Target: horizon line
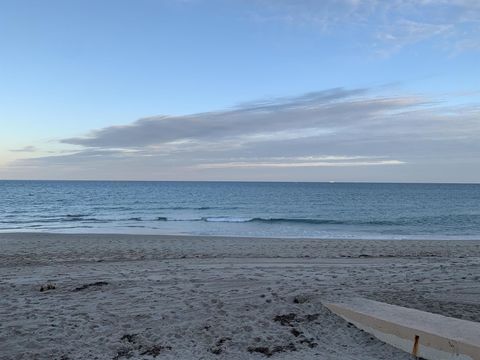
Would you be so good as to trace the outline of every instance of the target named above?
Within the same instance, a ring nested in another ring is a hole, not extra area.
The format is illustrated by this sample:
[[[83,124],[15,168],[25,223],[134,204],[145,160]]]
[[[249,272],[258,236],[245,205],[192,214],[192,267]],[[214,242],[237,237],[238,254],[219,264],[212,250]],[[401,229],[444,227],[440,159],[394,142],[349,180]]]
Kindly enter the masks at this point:
[[[135,180],[113,179],[0,179],[0,182],[10,181],[15,182],[27,181],[36,182],[44,181],[45,182],[166,182],[174,182],[191,183],[195,182],[200,183],[307,183],[330,184],[407,184],[411,184],[454,185],[480,185],[480,181],[476,182],[448,182],[414,181],[338,181],[334,180],[314,181],[297,181],[291,180],[287,181],[281,180]]]

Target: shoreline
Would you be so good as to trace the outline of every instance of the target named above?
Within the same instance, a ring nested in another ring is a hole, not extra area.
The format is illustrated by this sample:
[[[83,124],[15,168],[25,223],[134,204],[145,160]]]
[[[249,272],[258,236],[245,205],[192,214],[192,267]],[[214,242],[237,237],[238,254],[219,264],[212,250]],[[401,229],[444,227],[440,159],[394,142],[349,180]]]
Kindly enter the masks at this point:
[[[480,322],[480,241],[410,240],[341,240],[155,235],[12,233],[0,233],[0,342],[4,346],[0,358],[5,359],[152,359],[266,359],[265,354],[271,354],[273,359],[367,360],[410,359],[409,355],[370,337],[329,312],[321,303],[327,300],[334,301],[357,296],[468,320]]]
[[[443,241],[457,241],[480,242],[480,235],[469,235],[465,236],[459,235],[441,238],[430,238],[413,235],[410,237],[399,237],[395,238],[381,237],[371,237],[367,236],[363,237],[301,237],[275,236],[248,236],[228,235],[206,234],[165,233],[111,232],[77,232],[33,231],[4,231],[0,230],[0,242],[3,235],[11,235],[15,236],[30,235],[35,236],[40,235],[63,236],[83,236],[87,237],[94,236],[116,236],[125,237],[123,236],[169,238],[173,237],[178,238],[196,238],[239,239],[290,240],[305,240],[328,241]],[[475,236],[475,238],[468,238],[468,236]]]

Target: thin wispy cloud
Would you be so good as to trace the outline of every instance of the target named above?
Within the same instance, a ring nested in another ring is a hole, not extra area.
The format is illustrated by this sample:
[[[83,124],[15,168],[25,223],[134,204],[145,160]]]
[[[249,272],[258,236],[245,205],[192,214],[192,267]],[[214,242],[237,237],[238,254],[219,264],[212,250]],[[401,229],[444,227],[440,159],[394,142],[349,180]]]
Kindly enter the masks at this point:
[[[205,169],[220,169],[243,168],[297,168],[320,167],[347,167],[368,166],[391,165],[400,165],[406,163],[398,160],[377,160],[345,161],[295,161],[297,160],[292,158],[290,162],[232,162],[224,163],[204,164],[200,164],[195,167]]]
[[[269,0],[258,0],[258,12],[251,15],[255,20],[266,22],[279,21],[292,26],[302,27],[307,26],[316,29],[326,36],[330,34],[341,32],[353,32],[360,46],[370,48],[373,52],[383,56],[390,56],[405,47],[429,40],[433,42],[432,46],[452,54],[464,51],[478,51],[480,47],[480,7],[478,1],[458,0],[444,1],[440,0],[436,1],[395,0],[389,1],[363,0],[338,0],[312,1],[302,0],[298,1],[288,0],[273,1]]]
[[[35,146],[33,146],[29,145],[21,148],[16,149],[12,149],[9,151],[14,152],[24,152],[26,153],[31,152],[35,152],[37,150]]]

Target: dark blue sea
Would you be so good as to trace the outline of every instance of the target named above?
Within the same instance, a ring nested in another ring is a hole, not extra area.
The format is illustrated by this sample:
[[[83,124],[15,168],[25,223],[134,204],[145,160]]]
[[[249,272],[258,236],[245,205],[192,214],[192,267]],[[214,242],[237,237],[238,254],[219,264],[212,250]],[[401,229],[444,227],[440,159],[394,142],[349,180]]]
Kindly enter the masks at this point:
[[[390,184],[368,183],[277,183],[255,182],[118,182],[96,181],[0,181],[0,232],[15,232],[23,231],[36,232],[176,234],[281,237],[350,238],[419,239],[480,239],[480,184]]]

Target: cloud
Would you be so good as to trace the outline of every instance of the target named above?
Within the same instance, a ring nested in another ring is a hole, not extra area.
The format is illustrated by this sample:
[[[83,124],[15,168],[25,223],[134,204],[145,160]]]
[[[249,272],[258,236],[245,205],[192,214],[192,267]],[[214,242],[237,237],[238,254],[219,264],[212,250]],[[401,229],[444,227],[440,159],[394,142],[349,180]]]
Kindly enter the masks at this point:
[[[225,142],[230,146],[256,142],[280,140],[292,140],[298,138],[326,136],[354,127],[361,127],[373,122],[388,114],[394,115],[396,111],[429,105],[425,100],[417,97],[364,97],[367,91],[363,89],[352,90],[332,89],[297,97],[278,99],[244,104],[234,109],[181,116],[158,116],[141,119],[128,126],[112,126],[97,130],[84,137],[61,139],[62,143],[92,148],[115,149],[141,149],[148,147],[161,149],[196,146],[200,143],[220,143]]]
[[[9,151],[14,152],[35,152],[37,150],[36,147],[32,146],[25,146],[25,147],[17,149],[12,149]]]
[[[308,26],[318,29],[323,35],[327,36],[332,33],[345,32],[350,33],[364,47],[371,48],[378,54],[383,56],[390,55],[404,48],[423,41],[431,40],[436,48],[443,49],[453,55],[463,51],[480,51],[480,9],[479,2],[475,0],[393,0],[389,1],[367,0],[328,0],[322,1],[296,0],[257,0],[259,5],[253,19],[257,21],[282,22],[291,26],[303,27]]]
[[[360,89],[347,90],[343,89],[330,89],[295,97],[257,101],[244,104],[231,109],[181,116],[157,116],[141,119],[125,126],[112,126],[96,130],[84,137],[61,139],[62,143],[81,146],[93,154],[97,151],[119,151],[124,155],[128,151],[137,156],[164,156],[173,154],[206,152],[213,153],[233,151],[237,153],[244,150],[277,144],[308,143],[308,139],[313,139],[319,144],[329,144],[333,138],[336,143],[343,142],[366,143],[389,141],[400,136],[429,140],[468,138],[477,135],[480,127],[476,118],[479,109],[475,107],[446,107],[437,101],[418,96],[378,96],[372,90]],[[459,127],[458,118],[462,121]]]
[[[203,113],[184,116],[158,116],[141,119],[130,125],[124,126],[113,126],[94,131],[86,137],[64,139],[60,141],[67,144],[104,148],[134,148],[152,145],[171,144],[178,141],[197,140],[217,140],[242,136],[259,136],[287,130],[296,130],[315,127],[321,120],[319,116],[325,116],[328,108],[334,109],[341,100],[358,96],[366,91],[362,89],[351,90],[339,89],[331,89],[319,92],[309,93],[299,97],[263,100],[240,105],[230,110]],[[381,108],[383,104],[379,103],[377,107]]]
[[[298,168],[321,167],[349,167],[368,166],[391,165],[398,165],[405,164],[405,162],[397,160],[382,160],[372,159],[356,160],[366,158],[364,157],[354,156],[352,157],[339,157],[342,158],[350,158],[353,160],[347,161],[338,161],[330,160],[318,161],[309,160],[311,161],[300,160],[297,158],[285,159],[284,161],[272,162],[264,162],[240,161],[224,163],[215,163],[199,164],[195,167],[202,169],[221,169],[244,168]],[[325,158],[329,158],[327,155]]]
[[[437,36],[441,36],[450,33],[455,27],[451,24],[430,24],[403,19],[391,24],[387,25],[377,34],[377,38],[382,42],[382,47],[376,51],[381,55],[387,56],[399,51],[406,46],[408,46]]]
[[[441,169],[454,166],[464,169],[458,172],[480,177],[480,160],[476,154],[480,153],[480,106],[476,104],[451,106],[437,99],[407,94],[388,94],[383,86],[378,89],[330,89],[298,96],[253,101],[228,109],[181,116],[155,116],[138,120],[126,126],[112,126],[94,130],[83,137],[60,139],[70,150],[74,144],[78,150],[48,156],[18,160],[2,170],[0,176],[14,178],[32,177],[43,178],[109,179],[218,180],[356,180],[367,179],[388,180],[399,179],[441,173]],[[457,171],[450,170],[448,176],[453,176]],[[389,169],[382,172],[374,169]]]

